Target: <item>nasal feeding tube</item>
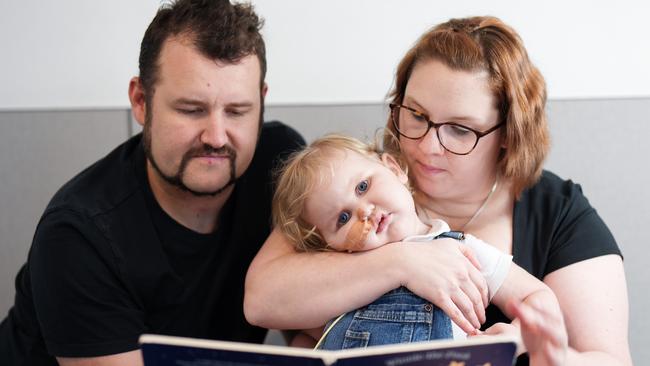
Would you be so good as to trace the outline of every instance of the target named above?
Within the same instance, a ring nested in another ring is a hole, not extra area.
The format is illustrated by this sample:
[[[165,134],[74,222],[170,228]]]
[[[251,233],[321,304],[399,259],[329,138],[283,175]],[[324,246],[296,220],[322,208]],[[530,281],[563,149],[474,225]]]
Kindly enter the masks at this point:
[[[363,209],[358,208],[357,213],[359,220],[354,223],[346,236],[346,242],[343,249],[349,251],[349,252],[356,251],[363,249],[366,240],[371,230],[375,225],[375,220],[374,209],[368,216]]]

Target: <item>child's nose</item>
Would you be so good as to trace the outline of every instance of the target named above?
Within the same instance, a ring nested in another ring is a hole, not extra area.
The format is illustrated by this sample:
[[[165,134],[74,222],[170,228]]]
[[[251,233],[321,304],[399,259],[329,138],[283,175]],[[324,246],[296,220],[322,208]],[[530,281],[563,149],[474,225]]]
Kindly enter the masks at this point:
[[[375,209],[375,206],[371,204],[366,204],[358,208],[357,213],[359,219],[363,221],[365,221],[369,219],[372,215]]]

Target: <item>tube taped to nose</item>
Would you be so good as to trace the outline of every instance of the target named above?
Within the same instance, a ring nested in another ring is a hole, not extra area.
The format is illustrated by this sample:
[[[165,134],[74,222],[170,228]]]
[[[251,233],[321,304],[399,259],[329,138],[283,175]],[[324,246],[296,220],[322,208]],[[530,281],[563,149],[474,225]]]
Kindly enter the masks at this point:
[[[371,217],[366,216],[364,211],[360,209],[356,212],[361,220],[355,221],[346,236],[346,241],[345,245],[343,249],[349,251],[349,252],[362,250],[366,240],[371,230],[374,226],[374,221],[373,219],[374,215],[368,215]]]

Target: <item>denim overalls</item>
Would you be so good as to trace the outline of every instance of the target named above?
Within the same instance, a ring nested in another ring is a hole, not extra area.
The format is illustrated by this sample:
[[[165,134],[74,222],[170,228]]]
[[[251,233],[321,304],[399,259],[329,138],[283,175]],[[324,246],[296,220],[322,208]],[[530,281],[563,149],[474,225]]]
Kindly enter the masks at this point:
[[[332,321],[327,324],[326,329],[331,328],[322,342],[319,349],[334,350],[391,344],[424,341],[438,339],[449,339],[453,338],[451,319],[439,308],[413,293],[405,287],[400,287],[385,294],[371,304],[347,313],[331,327]],[[462,233],[454,232],[445,232],[432,238],[450,237],[462,240]]]
[[[390,344],[414,342],[436,339],[452,339],[452,327],[450,318],[439,308],[414,294],[403,286],[387,293],[372,303],[357,310],[346,313],[331,329],[319,349],[336,350]]]

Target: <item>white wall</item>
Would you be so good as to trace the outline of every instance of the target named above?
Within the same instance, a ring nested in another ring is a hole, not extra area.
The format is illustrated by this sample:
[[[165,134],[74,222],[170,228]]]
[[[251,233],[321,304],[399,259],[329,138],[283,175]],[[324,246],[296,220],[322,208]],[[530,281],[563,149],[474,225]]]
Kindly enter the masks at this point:
[[[265,34],[268,48],[270,94],[267,101],[271,104],[308,104],[380,102],[390,88],[394,68],[403,53],[426,28],[451,17],[486,14],[499,16],[519,31],[533,59],[547,78],[550,98],[634,97],[650,95],[650,45],[650,30],[647,26],[648,2],[643,0],[593,1],[586,0],[533,2],[512,0],[400,1],[344,0],[317,1],[286,0],[253,0],[259,13],[266,18]],[[0,109],[41,109],[126,107],[127,80],[137,73],[137,60],[140,40],[160,1],[128,0],[96,1],[79,0],[10,2],[3,0],[0,5]]]

